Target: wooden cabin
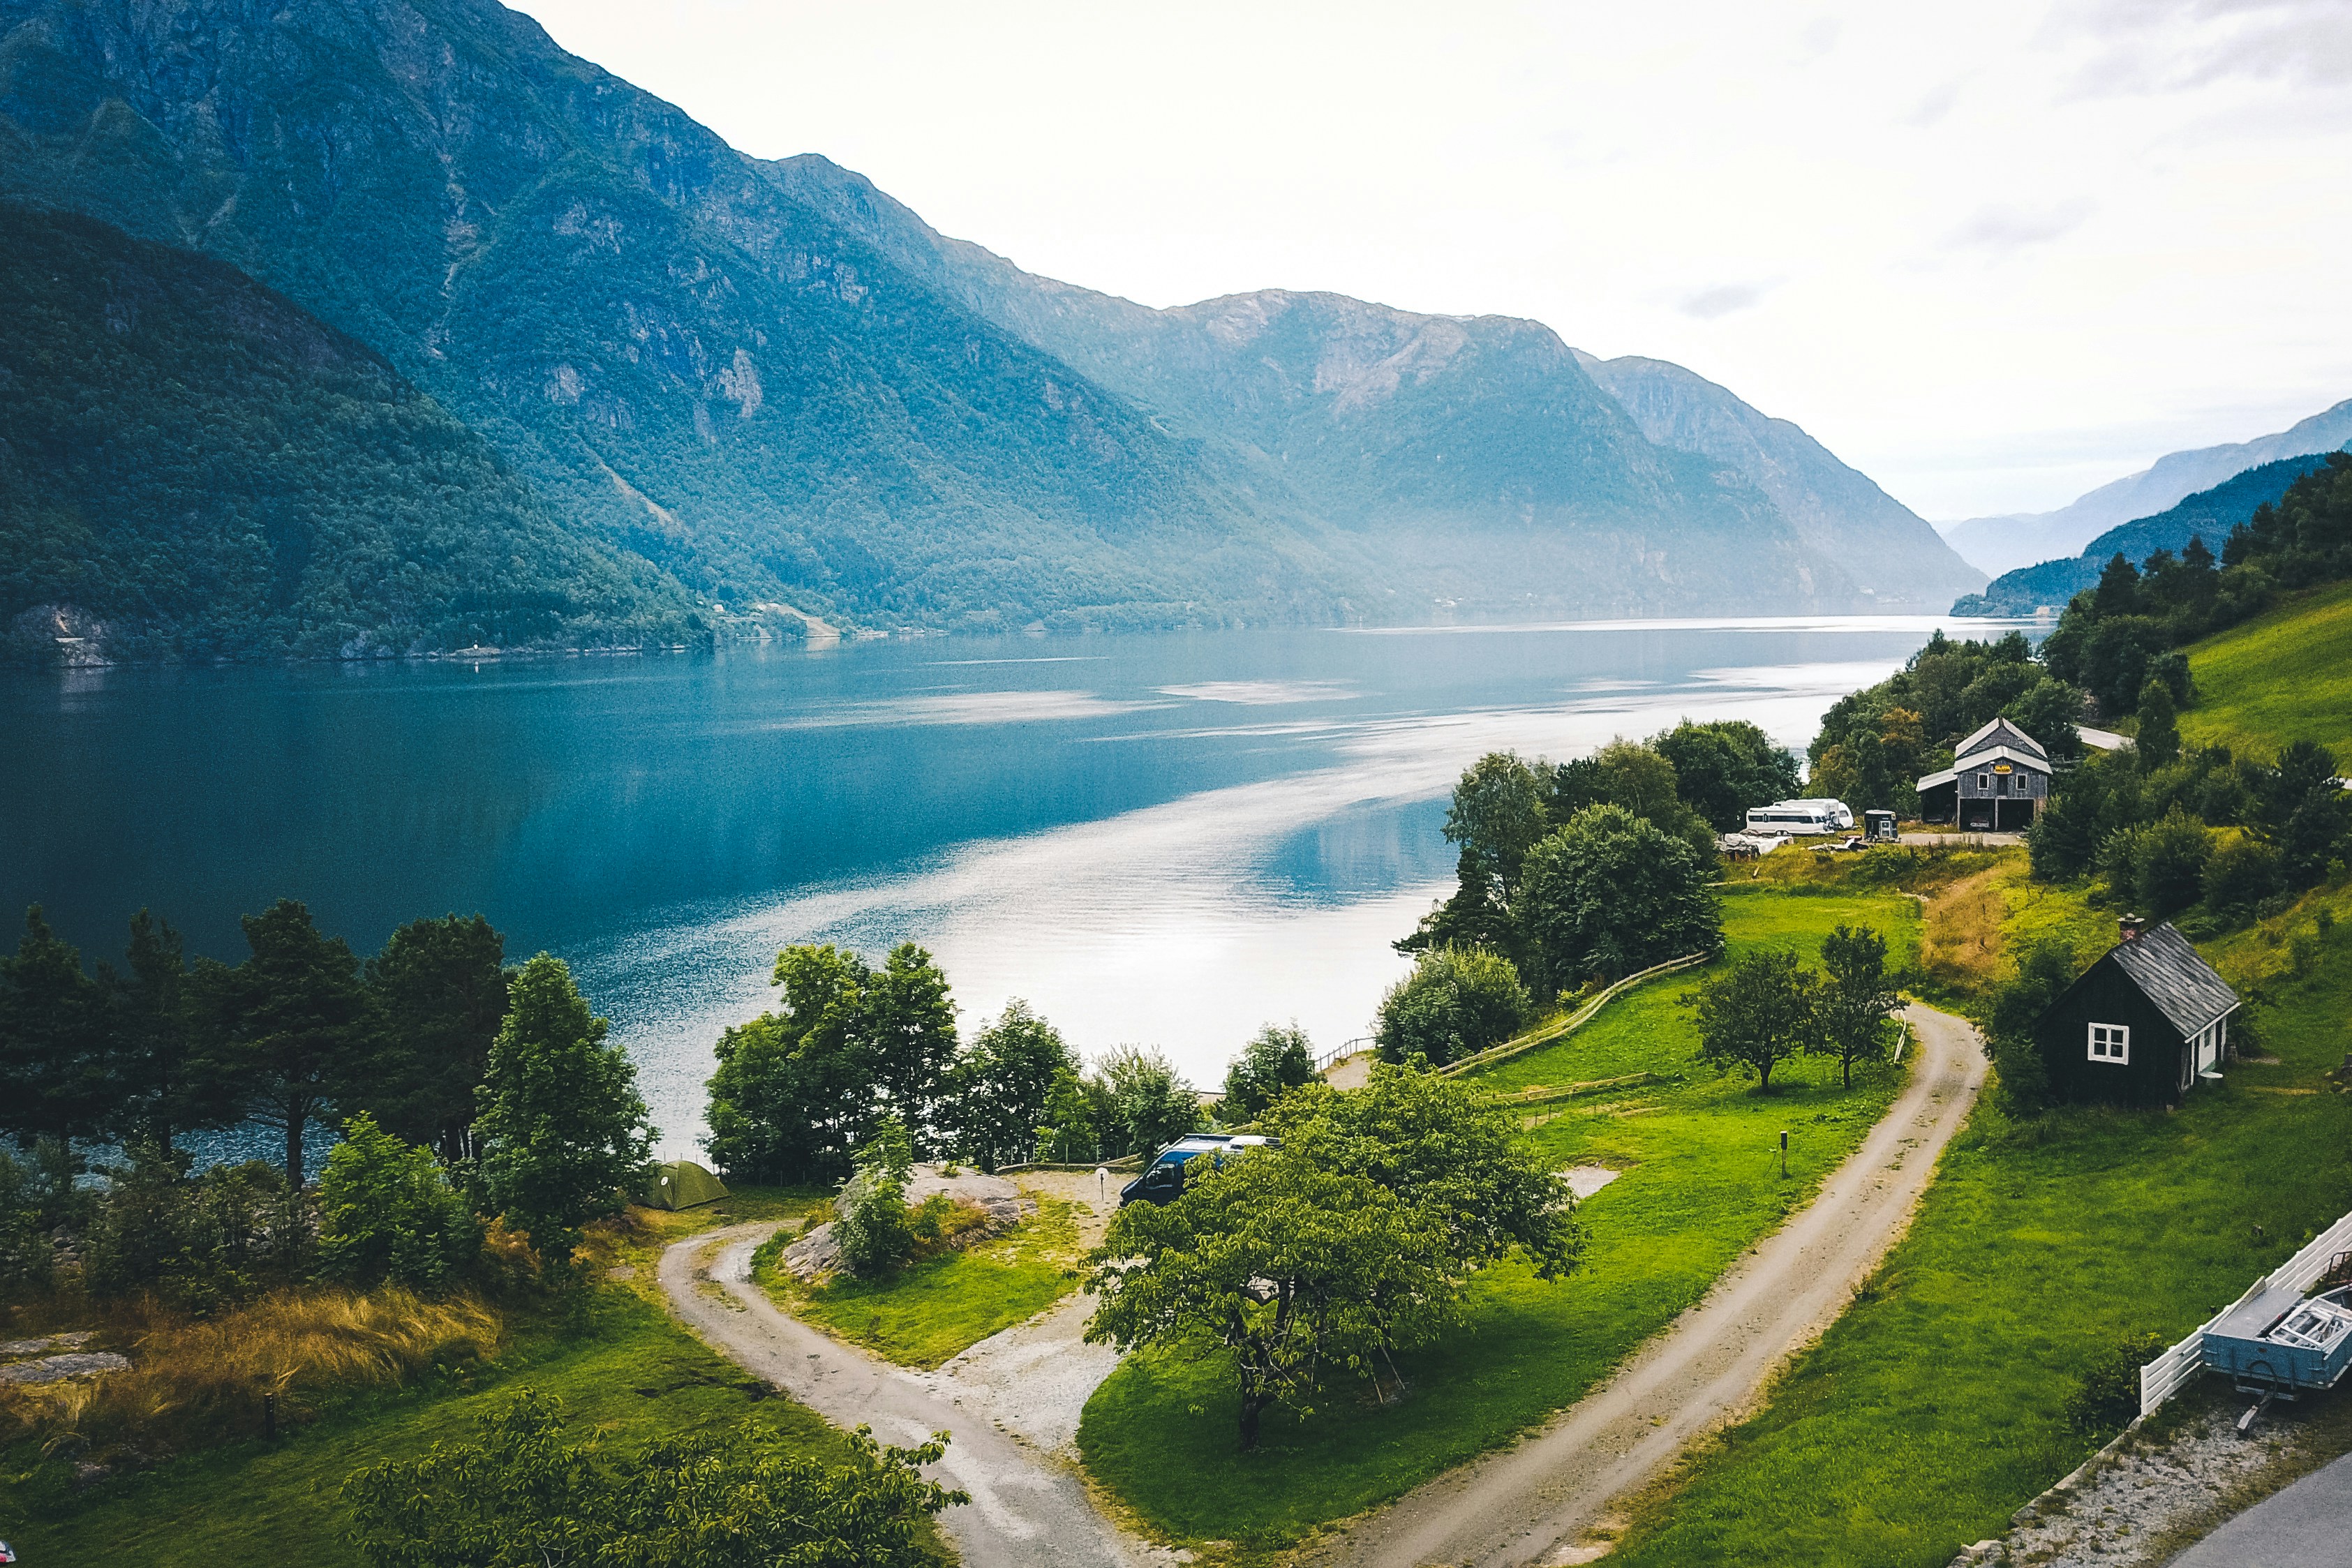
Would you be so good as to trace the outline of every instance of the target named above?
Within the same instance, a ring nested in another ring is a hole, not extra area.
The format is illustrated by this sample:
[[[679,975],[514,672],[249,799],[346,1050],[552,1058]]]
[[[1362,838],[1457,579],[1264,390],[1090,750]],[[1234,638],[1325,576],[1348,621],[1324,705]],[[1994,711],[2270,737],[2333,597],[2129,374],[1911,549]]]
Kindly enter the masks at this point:
[[[2061,1100],[2142,1105],[2176,1104],[2200,1079],[2218,1081],[2229,1047],[2228,1019],[2242,1003],[2236,993],[2169,923],[2142,931],[2136,917],[2126,917],[2118,944],[2085,970],[2035,1023],[2034,1036],[2048,1071],[2053,1094]]]
[[[1969,831],[2015,831],[2030,827],[2048,796],[2053,766],[2045,747],[2005,718],[1996,717],[1956,746],[1953,766],[1916,779],[1923,821],[1951,821]]]

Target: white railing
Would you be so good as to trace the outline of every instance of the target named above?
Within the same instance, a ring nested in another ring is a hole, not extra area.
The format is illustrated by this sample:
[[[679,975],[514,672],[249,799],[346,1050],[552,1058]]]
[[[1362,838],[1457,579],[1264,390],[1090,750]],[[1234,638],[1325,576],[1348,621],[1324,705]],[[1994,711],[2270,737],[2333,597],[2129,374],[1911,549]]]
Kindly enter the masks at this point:
[[[2268,1287],[2278,1284],[2304,1292],[2325,1275],[2336,1259],[2352,1250],[2352,1214],[2346,1215],[2266,1276],[2256,1280],[2241,1297],[2140,1369],[2141,1415],[2150,1415],[2189,1381],[2202,1366],[2202,1335],[2239,1305]]]

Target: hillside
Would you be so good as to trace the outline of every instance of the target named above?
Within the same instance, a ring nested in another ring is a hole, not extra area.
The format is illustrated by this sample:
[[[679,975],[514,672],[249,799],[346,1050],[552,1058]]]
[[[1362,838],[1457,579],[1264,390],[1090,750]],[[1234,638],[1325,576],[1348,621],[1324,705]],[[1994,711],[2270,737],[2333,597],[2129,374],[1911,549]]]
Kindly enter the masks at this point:
[[[2352,583],[2337,583],[2311,592],[2187,649],[2197,700],[2178,720],[2184,741],[2224,745],[2266,756],[2295,740],[2313,740],[2333,750],[2341,768],[2352,767]]]
[[[363,655],[488,645],[674,643],[709,638],[692,599],[672,580],[560,528],[487,444],[369,350],[221,262],[132,239],[106,225],[0,204],[0,622],[15,656],[67,657],[82,661],[146,655]]]
[[[2104,531],[2136,518],[2149,517],[2247,469],[2302,455],[2343,448],[2352,444],[2352,400],[2346,400],[2283,431],[2251,441],[2168,454],[2147,469],[2098,487],[2057,511],[1969,519],[1942,527],[1944,537],[1966,559],[1994,577],[2036,563],[2076,555]]]
[[[1631,356],[1607,361],[1579,355],[1589,373],[1622,405],[1650,440],[1664,446],[1701,455],[1733,468],[1764,491],[1793,526],[1808,549],[1839,561],[1869,595],[1889,603],[1933,602],[1946,593],[1969,592],[1983,578],[1924,520],[1790,421],[1769,418],[1712,382],[1669,362]]]
[[[1979,595],[1971,595],[1952,606],[1955,615],[2028,615],[2045,606],[2063,607],[2077,592],[2095,585],[2102,569],[2118,552],[2137,565],[2158,549],[2180,552],[2192,538],[2200,538],[2217,557],[2232,528],[2250,520],[2259,506],[2277,503],[2294,480],[2321,464],[2324,455],[2313,454],[2260,465],[2187,498],[2167,511],[2113,528],[2094,539],[2079,556],[2047,561],[2002,574]]]

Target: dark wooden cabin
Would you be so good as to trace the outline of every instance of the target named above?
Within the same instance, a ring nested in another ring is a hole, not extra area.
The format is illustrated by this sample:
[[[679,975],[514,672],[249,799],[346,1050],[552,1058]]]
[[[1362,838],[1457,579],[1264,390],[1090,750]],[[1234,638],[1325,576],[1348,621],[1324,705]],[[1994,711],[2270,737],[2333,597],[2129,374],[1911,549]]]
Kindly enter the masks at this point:
[[[1996,717],[1958,744],[1952,767],[1916,779],[1922,821],[1951,821],[1967,830],[2009,831],[2029,828],[2048,797],[2053,764],[2043,746],[2006,719]]]
[[[2084,972],[2037,1021],[2033,1031],[2057,1099],[2140,1105],[2176,1104],[2200,1078],[2218,1080],[2229,1048],[2228,1019],[2241,1006],[2238,995],[2169,923],[2138,933],[2137,920],[2125,921],[2123,940]]]

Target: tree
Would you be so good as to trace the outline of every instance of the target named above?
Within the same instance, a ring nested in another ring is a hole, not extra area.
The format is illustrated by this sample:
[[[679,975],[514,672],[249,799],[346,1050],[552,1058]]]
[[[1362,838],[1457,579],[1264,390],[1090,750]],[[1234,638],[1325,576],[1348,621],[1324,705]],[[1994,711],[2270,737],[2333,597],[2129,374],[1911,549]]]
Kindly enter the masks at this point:
[[[1996,1065],[2002,1103],[2013,1113],[2029,1113],[2045,1106],[2049,1092],[2048,1071],[2032,1031],[2040,1018],[2074,982],[2076,971],[2071,945],[2044,939],[2029,946],[2020,955],[2017,973],[1996,988],[1985,1035],[1985,1051]]]
[[[354,956],[345,941],[319,933],[305,904],[282,898],[263,914],[242,918],[250,956],[233,968],[202,959],[192,979],[201,1022],[198,1070],[243,1103],[253,1119],[282,1131],[286,1178],[291,1188],[304,1185],[306,1127],[330,1111],[341,1094],[364,1081],[377,1040],[377,1019]]]
[[[1518,916],[1528,948],[1536,962],[1540,997],[1567,989],[1595,974],[1612,979],[1687,954],[1714,951],[1720,946],[1720,911],[1709,886],[1717,868],[1689,845],[1616,805],[1587,807],[1539,843],[1528,855]]]
[[[529,1233],[546,1267],[560,1274],[567,1270],[585,1222],[621,1212],[624,1190],[647,1167],[654,1135],[629,1058],[618,1048],[605,1043],[608,1023],[592,1014],[563,962],[542,952],[522,967],[509,987],[509,1012],[494,1041],[479,1096],[477,1133],[482,1144],[482,1186],[496,1209]]]
[[[1094,1156],[1099,1147],[1097,1124],[1089,1099],[1076,1070],[1066,1067],[1057,1071],[1034,1134],[1037,1140],[1035,1159],[1066,1164]]]
[[[1459,845],[1456,892],[1423,920],[1414,933],[1394,944],[1400,952],[1411,953],[1450,945],[1482,945],[1507,948],[1514,938],[1510,913],[1524,856],[1545,831],[1544,783],[1536,768],[1513,753],[1490,753],[1466,770],[1454,788],[1444,831],[1446,841]]]
[[[2079,722],[2083,710],[2083,694],[2070,684],[2044,675],[2008,703],[2000,712],[2042,745],[2053,758],[2071,758],[2081,754]]]
[[[844,1178],[851,1170],[853,1151],[870,1137],[881,1113],[872,1041],[865,1024],[865,994],[872,974],[856,954],[831,946],[803,945],[780,951],[772,979],[783,992],[783,1008],[723,1033],[717,1048],[718,1067],[709,1082],[708,1149],[722,1171],[740,1179],[777,1182],[830,1181]]]
[[[378,1126],[371,1115],[362,1112],[346,1123],[343,1140],[330,1151],[320,1183],[319,1264],[326,1275],[367,1286],[386,1281],[421,1290],[441,1286],[458,1277],[480,1252],[481,1230],[462,1195],[454,1189],[429,1149],[406,1143]]]
[[[2139,574],[2126,556],[2118,550],[2105,565],[2095,591],[2095,608],[2101,617],[2137,615],[2140,607],[2138,589]]]
[[[26,1142],[47,1136],[65,1142],[99,1137],[107,1122],[112,1095],[107,1068],[107,998],[104,989],[84,971],[79,951],[54,934],[37,904],[27,909],[24,932],[15,955],[0,956],[0,1131]]]
[[[2111,887],[2153,918],[2166,918],[2193,904],[2201,896],[2204,869],[2212,851],[2211,831],[2176,805],[2156,822],[2121,831],[2112,837],[2103,853]]]
[[[1895,1033],[1889,1021],[1901,1006],[1901,996],[1885,977],[1885,939],[1871,927],[1854,928],[1842,923],[1822,941],[1822,979],[1816,1000],[1816,1049],[1840,1061],[1843,1087],[1850,1088],[1854,1062],[1883,1060],[1890,1051]]]
[[[1097,1306],[1087,1337],[1123,1347],[1209,1342],[1231,1352],[1238,1392],[1240,1447],[1255,1447],[1264,1410],[1281,1400],[1308,1416],[1324,1380],[1336,1375],[1374,1380],[1397,1353],[1427,1342],[1457,1317],[1469,1274],[1514,1252],[1528,1257],[1540,1279],[1555,1280],[1574,1267],[1581,1244],[1570,1195],[1520,1136],[1507,1112],[1470,1088],[1424,1072],[1381,1065],[1366,1089],[1343,1094],[1312,1085],[1282,1100],[1272,1112],[1283,1145],[1253,1152],[1191,1179],[1174,1203],[1124,1207],[1090,1260]]]
[[[1815,1004],[1821,978],[1790,949],[1767,949],[1741,956],[1730,968],[1680,997],[1683,1005],[1695,1010],[1701,1039],[1700,1055],[1725,1072],[1735,1069],[1759,1081],[1759,1092],[1769,1093],[1771,1073],[1780,1063],[1804,1051],[1816,1036]]]
[[[842,1258],[854,1274],[866,1279],[881,1278],[898,1270],[911,1254],[915,1242],[906,1199],[906,1186],[912,1175],[914,1153],[906,1130],[894,1116],[885,1116],[877,1127],[876,1136],[858,1151],[855,1172],[835,1199],[835,1236]]]
[[[1097,1071],[1108,1092],[1111,1113],[1108,1134],[1124,1140],[1124,1152],[1149,1154],[1202,1125],[1202,1115],[1197,1096],[1159,1051],[1124,1046],[1105,1056]]]
[[[2242,915],[2280,891],[2283,885],[2280,852],[2275,847],[2254,838],[2240,837],[2218,847],[2207,862],[2202,878],[2202,900],[2212,911]]]
[[[972,1156],[991,1162],[1028,1148],[1048,1119],[1048,1105],[1059,1077],[1066,1073],[1075,1076],[1076,1059],[1059,1033],[1024,1001],[1014,998],[999,1019],[978,1032],[951,1069],[950,1092],[957,1147]]]
[[[385,1047],[366,1101],[384,1125],[403,1139],[436,1145],[446,1161],[471,1156],[478,1090],[509,1003],[503,938],[481,915],[463,918],[453,913],[438,919],[419,919],[398,928],[366,966],[366,978],[384,1020]]]
[[[861,1023],[866,1036],[880,1102],[903,1124],[918,1150],[926,1155],[940,1152],[951,1139],[952,1130],[941,1124],[950,1069],[957,1054],[955,1011],[947,979],[924,948],[904,942],[891,951],[882,970],[870,976],[864,988],[864,1015]]]
[[[1533,1004],[1510,959],[1483,949],[1446,947],[1421,955],[1411,976],[1391,987],[1382,998],[1375,1021],[1375,1047],[1383,1061],[1399,1064],[1418,1054],[1438,1067],[1480,1052],[1519,1033],[1533,1012]]]
[[[1308,1039],[1294,1021],[1286,1027],[1268,1023],[1244,1046],[1241,1054],[1229,1065],[1219,1115],[1227,1124],[1248,1123],[1287,1091],[1312,1082],[1317,1077]]]
[[[1673,766],[1679,796],[1717,831],[1732,831],[1743,827],[1748,808],[1795,796],[1802,786],[1796,760],[1789,751],[1773,744],[1762,729],[1745,719],[1696,722],[1686,719],[1652,742],[1654,749]]]
[[[117,1126],[123,1134],[169,1148],[178,1132],[217,1124],[225,1114],[197,1068],[188,970],[180,933],[142,908],[131,917],[126,974],[106,976],[110,989],[110,1074],[123,1088]]]
[[[566,1442],[563,1402],[527,1388],[478,1421],[476,1441],[437,1443],[420,1459],[387,1459],[351,1474],[341,1490],[354,1519],[352,1538],[371,1568],[587,1568],[599,1563],[659,1564],[661,1568],[739,1568],[747,1564],[793,1564],[794,1568],[921,1568],[934,1558],[916,1531],[919,1521],[970,1498],[924,1479],[919,1469],[944,1456],[946,1433],[915,1448],[879,1448],[863,1425],[847,1438],[847,1458],[834,1466],[782,1452],[764,1425],[746,1417],[706,1434],[661,1440],[632,1453]]]
[[[2180,740],[2172,695],[2168,685],[2160,679],[2151,675],[2139,691],[2136,748],[2142,768],[2152,771],[2178,760],[2180,751]]]

